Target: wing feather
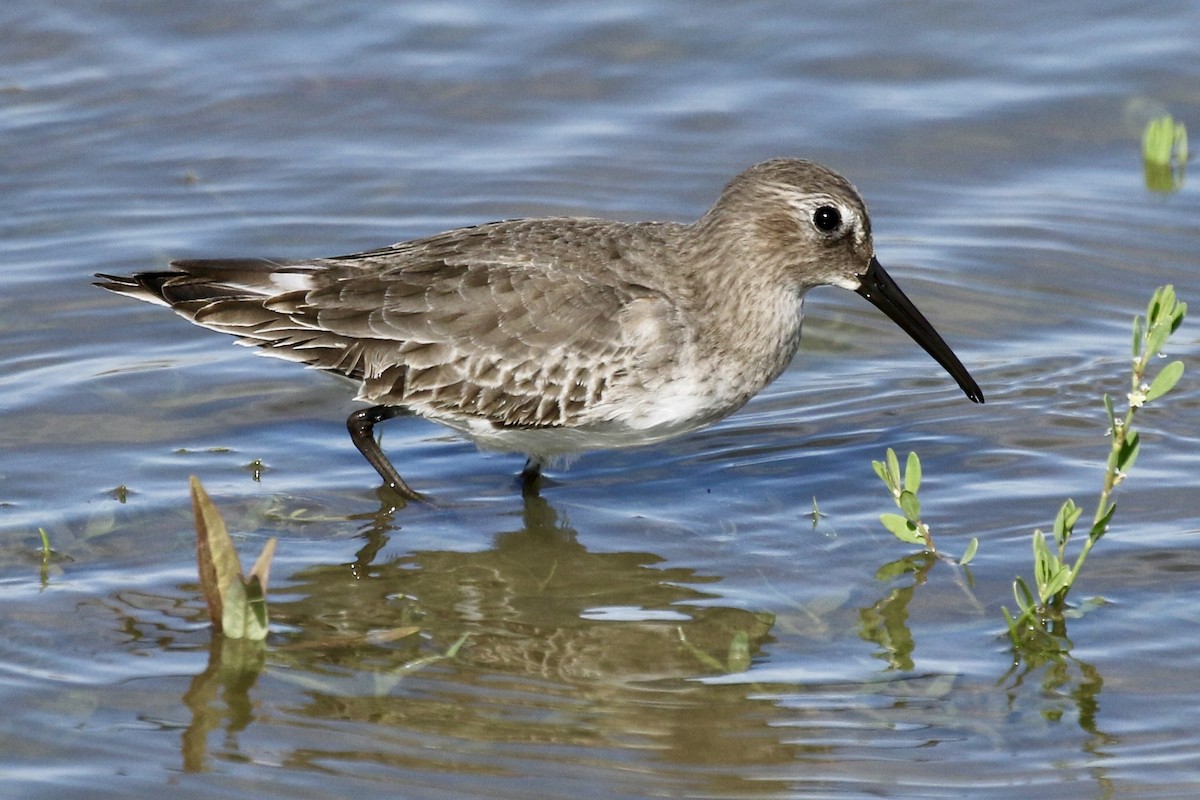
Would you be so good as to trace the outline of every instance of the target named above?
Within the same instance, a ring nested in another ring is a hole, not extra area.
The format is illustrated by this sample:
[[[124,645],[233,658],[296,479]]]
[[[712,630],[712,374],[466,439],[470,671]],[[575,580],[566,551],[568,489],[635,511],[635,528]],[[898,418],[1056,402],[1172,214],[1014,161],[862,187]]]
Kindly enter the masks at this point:
[[[370,252],[304,262],[261,259],[193,260],[172,262],[172,270],[108,279],[107,288],[168,306],[197,324],[230,334],[271,354],[362,381],[360,399],[407,407],[452,424],[465,418],[483,418],[502,426],[555,426],[588,414],[603,415],[605,397],[623,381],[632,381],[634,361],[668,357],[683,335],[677,312],[660,287],[647,286],[647,271],[624,246],[633,227],[577,220],[565,225],[541,220],[504,222],[455,231]],[[642,224],[638,235],[674,232],[677,226]]]

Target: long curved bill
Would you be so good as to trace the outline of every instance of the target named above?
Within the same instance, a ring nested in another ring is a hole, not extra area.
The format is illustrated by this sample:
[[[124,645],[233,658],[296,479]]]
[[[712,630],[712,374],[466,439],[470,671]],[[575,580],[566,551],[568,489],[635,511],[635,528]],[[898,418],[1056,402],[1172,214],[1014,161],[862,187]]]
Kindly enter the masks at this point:
[[[907,333],[955,379],[968,398],[977,403],[984,403],[983,393],[975,381],[947,344],[873,256],[866,271],[858,276],[861,285],[855,290],[883,312]]]

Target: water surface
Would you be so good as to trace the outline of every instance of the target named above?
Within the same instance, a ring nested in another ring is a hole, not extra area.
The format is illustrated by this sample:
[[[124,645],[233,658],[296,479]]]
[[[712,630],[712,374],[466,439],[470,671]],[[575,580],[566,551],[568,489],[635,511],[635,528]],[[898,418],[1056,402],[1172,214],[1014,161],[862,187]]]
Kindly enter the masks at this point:
[[[623,3],[56,3],[14,2],[0,10],[0,193],[0,677],[0,779],[12,797],[565,797],[1180,797],[1197,786],[1200,552],[1195,485],[1200,396],[1190,372],[1174,394],[1142,416],[1143,453],[1120,494],[1116,525],[1090,558],[1076,600],[1098,606],[1070,622],[1070,660],[1013,667],[1001,617],[1014,575],[1031,575],[1029,538],[1069,495],[1091,510],[1107,450],[1101,393],[1125,394],[1129,325],[1156,285],[1172,281],[1185,301],[1200,299],[1196,190],[1159,195],[1145,189],[1138,142],[1143,121],[1163,109],[1200,128],[1200,9],[1191,3],[1065,3],[1048,9],[961,4]],[[175,256],[330,256],[499,217],[584,213],[626,219],[695,219],[740,168],[779,154],[815,158],[849,175],[870,203],[880,259],[952,344],[986,392],[987,405],[973,406],[926,355],[861,298],[829,288],[809,296],[803,348],[792,368],[742,412],[705,432],[637,451],[591,454],[553,475],[541,498],[523,502],[514,481],[520,458],[485,454],[420,419],[384,424],[383,444],[408,479],[443,505],[392,510],[343,429],[352,394],[336,379],[256,356],[162,311],[95,290],[90,274],[156,268]],[[249,558],[269,535],[281,537],[272,590],[273,635],[259,653],[213,640],[197,585],[186,478],[202,478]],[[978,536],[981,552],[968,572],[914,555],[877,524],[890,504],[869,465],[889,447],[922,454],[926,515],[951,553]],[[1197,337],[1189,321],[1170,348],[1194,370]],[[58,553],[43,570],[39,527]],[[361,637],[416,626],[409,638]]]

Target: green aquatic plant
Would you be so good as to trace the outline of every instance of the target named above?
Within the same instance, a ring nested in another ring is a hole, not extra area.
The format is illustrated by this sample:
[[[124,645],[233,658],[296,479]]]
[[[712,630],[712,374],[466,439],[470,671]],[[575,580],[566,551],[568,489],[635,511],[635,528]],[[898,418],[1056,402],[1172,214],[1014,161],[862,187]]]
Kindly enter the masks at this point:
[[[1143,160],[1149,163],[1161,165],[1170,165],[1173,160],[1178,164],[1184,164],[1188,159],[1188,146],[1186,126],[1181,122],[1177,122],[1169,113],[1149,120],[1143,134]]]
[[[48,584],[49,580],[50,565],[55,553],[51,546],[49,535],[44,528],[39,527],[39,532],[41,544],[40,555],[41,566],[40,567],[40,574],[41,584],[43,588]]]
[[[1093,547],[1108,531],[1116,506],[1111,497],[1113,491],[1127,476],[1137,458],[1140,448],[1140,436],[1133,426],[1134,418],[1144,406],[1159,399],[1174,388],[1184,371],[1183,362],[1176,360],[1162,367],[1151,380],[1148,375],[1152,360],[1158,358],[1171,334],[1177,330],[1186,315],[1186,304],[1178,301],[1173,286],[1167,285],[1156,290],[1148,305],[1145,319],[1135,316],[1133,328],[1131,384],[1123,417],[1116,416],[1112,399],[1107,393],[1103,400],[1109,423],[1110,447],[1102,489],[1086,540],[1072,563],[1068,563],[1067,549],[1077,523],[1083,512],[1071,499],[1065,501],[1056,515],[1052,531],[1053,547],[1040,529],[1033,536],[1034,572],[1033,588],[1020,576],[1012,584],[1019,613],[1013,615],[1006,607],[1003,611],[1013,645],[1017,651],[1053,647],[1047,636],[1064,636],[1068,594]]]
[[[918,493],[922,477],[922,471],[919,458],[915,452],[910,452],[907,458],[905,468],[902,473],[895,451],[888,447],[885,462],[871,461],[874,471],[888,489],[902,514],[886,513],[880,515],[880,521],[895,537],[906,543],[920,546],[927,552],[934,555],[943,556],[935,547],[930,527],[921,519],[921,508]],[[963,566],[973,559],[978,547],[978,539],[972,539],[963,555],[956,561]]]
[[[812,510],[808,515],[811,519],[813,528],[816,529],[820,523],[820,520],[826,516],[819,508],[816,496],[814,494],[812,501]]]
[[[270,567],[277,540],[270,537],[247,577],[243,576],[240,560],[220,513],[196,477],[191,477],[190,482],[197,537],[197,559],[201,586],[204,593],[214,631],[228,638],[261,641],[267,637],[269,619],[265,597]]]
[[[1109,424],[1110,447],[1103,484],[1087,538],[1072,562],[1068,557],[1068,546],[1084,511],[1070,498],[1060,506],[1049,537],[1039,529],[1033,533],[1034,577],[1032,586],[1019,576],[1012,583],[1018,614],[1002,608],[1016,655],[1040,661],[1061,656],[1067,610],[1067,597],[1093,547],[1108,531],[1117,505],[1111,499],[1114,489],[1124,481],[1140,453],[1140,437],[1132,422],[1143,407],[1163,397],[1175,387],[1185,371],[1183,363],[1177,360],[1164,365],[1152,379],[1149,375],[1152,362],[1160,356],[1170,336],[1178,329],[1186,314],[1187,305],[1179,301],[1171,284],[1157,288],[1149,302],[1145,318],[1135,316],[1133,325],[1131,382],[1123,417],[1118,417],[1111,397],[1105,393],[1103,401]],[[921,518],[921,506],[918,496],[922,473],[919,456],[910,452],[903,472],[894,451],[889,447],[885,462],[872,461],[873,469],[888,488],[902,514],[886,513],[880,516],[881,523],[901,541],[922,546],[927,554],[938,555],[928,526]],[[974,538],[958,563],[965,564],[975,555],[978,543]]]
[[[1144,130],[1142,140],[1142,149],[1145,183],[1150,190],[1167,193],[1176,191],[1183,186],[1185,166],[1189,156],[1186,126],[1167,114],[1150,120]]]

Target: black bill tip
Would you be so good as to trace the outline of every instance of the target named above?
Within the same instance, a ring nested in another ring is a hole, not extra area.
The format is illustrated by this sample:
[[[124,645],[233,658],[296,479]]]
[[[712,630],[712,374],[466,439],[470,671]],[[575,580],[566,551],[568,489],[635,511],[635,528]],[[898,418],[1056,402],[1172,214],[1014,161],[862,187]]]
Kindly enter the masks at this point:
[[[855,291],[882,311],[900,327],[946,370],[952,376],[969,399],[977,403],[984,403],[984,397],[981,389],[948,345],[873,256],[866,271],[858,276],[861,285]]]

